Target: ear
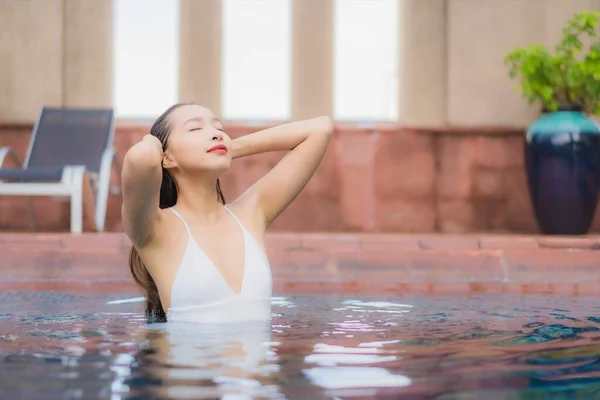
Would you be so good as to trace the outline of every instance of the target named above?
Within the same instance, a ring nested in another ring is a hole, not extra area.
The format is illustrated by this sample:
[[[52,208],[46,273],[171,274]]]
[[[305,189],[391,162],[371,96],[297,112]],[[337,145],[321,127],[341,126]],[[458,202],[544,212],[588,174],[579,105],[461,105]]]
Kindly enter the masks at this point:
[[[173,158],[168,150],[163,153],[162,162],[162,166],[163,168],[168,169],[173,168],[177,166],[177,164]]]

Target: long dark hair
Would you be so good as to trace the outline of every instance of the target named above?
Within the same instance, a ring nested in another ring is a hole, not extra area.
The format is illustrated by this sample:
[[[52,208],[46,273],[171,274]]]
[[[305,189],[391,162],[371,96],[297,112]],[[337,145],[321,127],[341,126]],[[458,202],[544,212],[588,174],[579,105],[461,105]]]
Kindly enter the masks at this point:
[[[136,246],[132,246],[130,251],[129,264],[133,278],[145,293],[146,299],[145,314],[149,321],[154,322],[166,321],[166,314],[161,303],[157,286],[147,269],[135,247]],[[156,119],[150,130],[150,134],[158,138],[162,142],[163,151],[167,150],[168,142],[168,138],[171,131],[171,126],[169,122],[169,113],[182,106],[194,103],[180,103],[172,106]],[[172,207],[176,205],[178,195],[176,183],[165,168],[162,168],[162,181],[160,189],[159,206],[162,209]],[[222,204],[225,204],[225,199],[221,189],[219,180],[217,178],[216,188],[218,199]]]

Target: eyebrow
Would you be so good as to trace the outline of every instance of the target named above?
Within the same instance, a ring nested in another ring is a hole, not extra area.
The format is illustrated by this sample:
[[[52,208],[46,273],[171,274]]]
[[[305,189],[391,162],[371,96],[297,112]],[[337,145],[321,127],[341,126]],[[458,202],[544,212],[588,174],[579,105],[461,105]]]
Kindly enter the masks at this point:
[[[200,117],[195,117],[188,120],[184,123],[184,125],[188,124],[190,122],[200,122],[204,120],[204,118]],[[215,117],[214,116],[211,120],[211,123],[216,122],[220,123],[222,126],[222,121]]]

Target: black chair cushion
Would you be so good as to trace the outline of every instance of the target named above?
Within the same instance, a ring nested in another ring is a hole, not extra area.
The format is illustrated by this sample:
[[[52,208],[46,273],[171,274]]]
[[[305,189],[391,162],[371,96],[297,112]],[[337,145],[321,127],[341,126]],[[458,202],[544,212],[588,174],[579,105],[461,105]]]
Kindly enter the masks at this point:
[[[60,181],[63,173],[63,167],[31,167],[27,169],[19,168],[0,168],[0,180],[8,181],[29,182],[37,182]]]

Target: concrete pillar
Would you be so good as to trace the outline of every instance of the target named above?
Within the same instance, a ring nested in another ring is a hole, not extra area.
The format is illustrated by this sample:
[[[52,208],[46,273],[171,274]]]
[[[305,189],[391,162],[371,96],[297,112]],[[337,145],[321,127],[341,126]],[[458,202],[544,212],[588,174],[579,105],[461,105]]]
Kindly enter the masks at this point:
[[[63,105],[68,106],[97,107],[109,107],[113,105],[114,53],[114,24],[113,1],[65,0],[64,21],[64,56]]]
[[[222,0],[180,0],[180,29],[179,92],[180,101],[187,102],[192,101],[210,109],[219,117],[222,111]]]
[[[62,72],[63,60],[63,0],[45,0],[41,1],[25,0],[21,1],[9,0],[0,0],[0,119],[14,121],[31,122],[35,120],[42,106],[60,106],[62,102],[63,76]]]
[[[515,89],[516,82],[509,80],[508,70],[503,61],[506,54],[515,47],[537,43],[545,43],[546,12],[546,0],[534,1],[510,0],[450,0],[448,4],[449,43],[448,52],[448,121],[450,125],[467,126],[526,126],[539,115],[540,105],[529,107],[526,102]]]
[[[322,115],[333,116],[333,73],[334,51],[334,0],[292,0],[292,16],[292,71],[291,75],[292,85],[292,119],[297,120],[310,118]]]
[[[399,17],[398,28],[398,57],[399,119],[402,125],[424,127],[437,127],[446,125],[447,103],[447,0],[398,0]]]

